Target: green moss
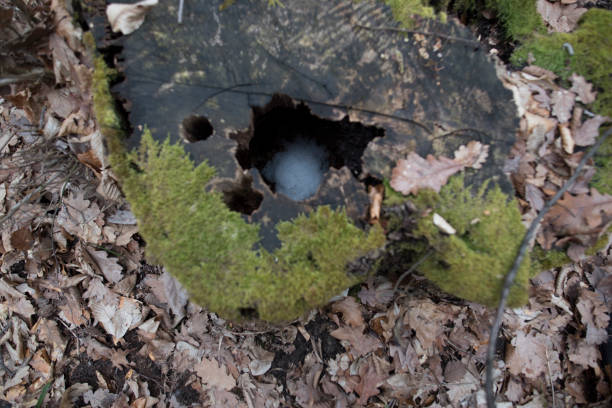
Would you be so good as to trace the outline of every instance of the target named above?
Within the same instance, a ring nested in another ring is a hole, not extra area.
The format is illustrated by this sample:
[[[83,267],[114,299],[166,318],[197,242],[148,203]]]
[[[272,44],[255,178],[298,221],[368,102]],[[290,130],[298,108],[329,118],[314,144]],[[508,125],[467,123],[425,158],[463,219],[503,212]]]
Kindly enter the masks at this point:
[[[460,13],[467,13],[478,16],[482,10],[492,10],[501,22],[507,37],[512,40],[521,40],[528,37],[534,32],[541,31],[545,31],[545,27],[539,14],[536,9],[536,0],[457,0],[453,6],[453,10]]]
[[[553,249],[549,250],[545,250],[536,243],[531,252],[531,257],[534,271],[536,272],[543,271],[562,266],[571,263],[571,260],[564,251]]]
[[[432,18],[436,17],[436,13],[433,7],[429,6],[426,0],[384,0],[385,3],[391,8],[394,18],[405,27],[410,28],[414,26],[414,17],[417,16],[424,18]],[[440,13],[439,18],[442,22],[446,21],[446,13]]]
[[[139,222],[139,231],[147,243],[147,255],[152,259],[163,264],[183,283],[194,301],[227,318],[240,319],[240,309],[255,309],[262,319],[275,322],[293,319],[310,309],[324,304],[343,289],[357,282],[358,278],[346,273],[347,263],[383,245],[385,238],[381,228],[372,228],[368,234],[354,226],[343,211],[333,211],[323,205],[308,216],[302,215],[291,222],[279,223],[278,230],[282,246],[272,254],[262,250],[255,250],[258,239],[258,226],[245,222],[240,214],[229,210],[223,202],[220,194],[205,191],[204,187],[214,175],[214,170],[204,162],[195,167],[181,146],[155,142],[149,132],[145,131],[140,149],[126,157],[136,166],[128,169],[129,175],[122,180],[124,191]]]
[[[593,83],[598,92],[597,99],[589,108],[597,113],[605,116],[612,117],[612,76],[610,72],[612,64],[612,37],[609,32],[612,25],[612,12],[600,9],[591,9],[583,15],[576,30],[571,33],[554,33],[547,35],[537,35],[515,50],[511,58],[511,62],[516,65],[525,64],[530,54],[535,58],[535,64],[550,70],[560,76],[563,80],[567,80],[574,71]],[[595,159],[598,169],[592,185],[603,193],[612,194],[612,163],[610,159],[612,152],[612,139],[608,139],[601,148]],[[575,55],[570,55],[563,47],[564,43],[571,44]]]
[[[439,193],[429,190],[422,191],[412,200],[423,216],[418,220],[416,229],[412,232],[415,238],[421,238],[413,246],[417,253],[417,259],[424,254],[428,247],[432,247],[433,251],[420,268],[426,277],[435,283],[442,289],[456,296],[490,306],[497,305],[505,274],[510,270],[525,232],[518,207],[515,200],[508,201],[507,197],[497,186],[487,190],[487,185],[483,185],[476,194],[465,188],[462,176],[454,176]],[[522,264],[508,299],[508,306],[515,307],[524,304],[527,299],[527,291],[531,268],[531,263],[528,256]],[[433,223],[433,213],[439,214],[456,229],[456,234],[450,236],[442,233]]]
[[[116,103],[110,91],[110,82],[116,76],[116,71],[107,66],[102,56],[98,55],[96,51],[95,41],[91,32],[85,32],[83,36],[83,42],[87,50],[92,56],[94,66],[93,69],[91,91],[93,103],[93,111],[98,127],[104,138],[109,151],[109,161],[113,167],[113,171],[120,177],[127,173],[127,163],[124,159],[124,152],[122,144],[122,140],[124,136],[124,128],[121,117],[117,114]]]

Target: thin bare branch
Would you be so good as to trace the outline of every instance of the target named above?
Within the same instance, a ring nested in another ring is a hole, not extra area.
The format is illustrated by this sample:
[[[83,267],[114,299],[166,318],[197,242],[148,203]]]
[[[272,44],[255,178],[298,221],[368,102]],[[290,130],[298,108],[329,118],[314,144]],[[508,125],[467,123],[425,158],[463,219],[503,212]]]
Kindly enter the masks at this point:
[[[485,388],[487,404],[487,408],[495,408],[495,396],[493,390],[493,363],[495,356],[495,350],[508,295],[530,244],[538,229],[541,221],[547,213],[552,207],[573,184],[580,174],[585,164],[596,152],[602,144],[612,132],[612,127],[602,135],[597,142],[583,157],[576,168],[574,173],[563,186],[546,204],[535,219],[532,222],[523,239],[512,267],[505,278],[499,303],[495,319],[492,326],[487,351]]]

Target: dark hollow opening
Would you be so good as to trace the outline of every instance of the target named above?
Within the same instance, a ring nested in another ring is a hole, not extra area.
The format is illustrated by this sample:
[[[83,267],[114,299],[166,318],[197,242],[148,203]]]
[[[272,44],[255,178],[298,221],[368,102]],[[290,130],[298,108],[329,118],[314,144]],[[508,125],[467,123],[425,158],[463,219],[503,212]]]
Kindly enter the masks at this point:
[[[206,117],[199,115],[191,115],[182,120],[180,127],[180,133],[183,139],[191,143],[206,140],[213,132],[213,128],[210,122]]]
[[[232,136],[239,144],[236,155],[242,169],[257,168],[265,181],[273,191],[277,191],[276,181],[271,176],[270,167],[279,161],[297,161],[301,163],[289,164],[287,173],[293,173],[296,166],[301,168],[294,172],[300,172],[305,168],[324,166],[323,173],[331,167],[339,169],[346,165],[355,177],[361,178],[362,166],[361,158],[368,143],[376,137],[384,137],[384,130],[373,126],[366,126],[357,122],[350,122],[347,117],[338,121],[324,119],[312,114],[308,106],[303,103],[296,105],[290,97],[283,95],[275,95],[266,107],[253,107],[252,127],[249,132],[242,132]],[[292,150],[301,150],[301,154],[293,154]],[[318,155],[323,156],[320,160],[312,158]],[[295,181],[301,183],[302,179]]]
[[[226,205],[232,210],[247,215],[251,215],[254,211],[258,209],[263,199],[263,195],[252,187],[252,181],[250,177],[243,177],[239,184],[235,184],[223,189],[223,199]]]

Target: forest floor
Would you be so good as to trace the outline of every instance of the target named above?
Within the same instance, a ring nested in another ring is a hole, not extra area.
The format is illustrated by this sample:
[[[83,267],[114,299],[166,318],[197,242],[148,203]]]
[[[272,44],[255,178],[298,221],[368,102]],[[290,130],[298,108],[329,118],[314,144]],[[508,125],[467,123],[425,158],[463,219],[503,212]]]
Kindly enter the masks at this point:
[[[222,407],[398,407],[402,406],[457,407],[484,407],[485,357],[494,310],[444,294],[417,274],[411,275],[395,294],[392,282],[383,276],[373,277],[356,290],[357,296],[348,296],[283,327],[255,333],[235,326],[190,302],[184,290],[163,268],[147,264],[134,217],[99,153],[100,134],[92,112],[92,62],[60,1],[33,0],[28,2],[0,0],[0,49],[4,73],[0,79],[0,254],[0,407],[18,406],[165,407],[201,406]],[[590,189],[588,184],[595,171],[592,161],[574,186],[544,221],[537,242],[544,247],[566,245],[573,263],[541,273],[531,280],[530,301],[524,308],[506,310],[494,370],[498,407],[536,407],[611,406],[611,359],[607,331],[612,304],[612,268],[606,231],[612,214],[612,197]],[[553,73],[533,66],[517,71],[506,70],[502,80],[514,93],[522,124],[505,167],[515,186],[526,225],[572,174],[586,147],[593,144],[605,118],[588,114],[583,105],[597,96],[583,78],[574,76],[570,90],[559,86]],[[587,256],[584,249],[597,240],[602,246],[599,252]]]

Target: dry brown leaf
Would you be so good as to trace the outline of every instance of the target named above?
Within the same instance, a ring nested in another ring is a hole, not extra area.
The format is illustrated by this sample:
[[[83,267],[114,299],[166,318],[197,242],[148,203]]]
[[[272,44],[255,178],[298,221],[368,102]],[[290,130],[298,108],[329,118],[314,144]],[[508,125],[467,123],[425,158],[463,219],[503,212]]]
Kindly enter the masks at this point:
[[[530,334],[526,334],[520,329],[516,334],[511,343],[513,346],[506,358],[506,364],[510,372],[514,375],[518,376],[522,374],[529,379],[534,380],[544,373],[548,373],[548,367],[551,366],[551,373],[553,380],[560,377],[562,371],[560,365],[558,353],[552,349],[552,344],[549,338],[545,334],[531,332]]]
[[[572,83],[571,91],[576,93],[581,102],[585,104],[589,104],[595,101],[596,95],[598,93],[592,90],[593,86],[591,83],[587,82],[583,76],[573,73],[570,79]]]
[[[122,338],[129,329],[137,326],[142,319],[142,316],[139,302],[132,298],[120,297],[117,302],[111,302],[105,301],[91,304],[90,307],[94,317],[113,338],[115,345],[118,340]]]
[[[116,3],[108,5],[106,10],[106,14],[113,32],[120,32],[124,35],[130,34],[139,28],[144,21],[146,13],[153,7],[158,4],[158,0],[143,0],[133,4],[122,4]]]
[[[596,139],[599,135],[599,127],[605,122],[609,121],[609,117],[603,117],[597,114],[596,116],[585,121],[582,124],[577,130],[575,136],[574,134],[575,141],[578,146],[587,146],[591,145],[595,143]]]
[[[574,30],[580,18],[588,9],[582,8],[578,8],[574,3],[566,6],[558,2],[552,3],[545,0],[537,0],[536,5],[537,10],[540,14],[545,22],[550,26],[549,32],[569,32]]]
[[[470,167],[476,169],[480,169],[488,156],[489,146],[481,143],[477,141],[470,141],[467,145],[463,145],[458,148],[454,153],[454,161],[462,164],[466,167]]]
[[[605,231],[612,221],[612,196],[598,193],[595,189],[591,189],[590,194],[582,194],[575,196],[567,193],[551,209],[544,218],[538,241],[543,248],[550,249],[556,240],[565,237],[570,237],[574,240],[588,246],[594,244],[600,235]]]
[[[575,142],[573,138],[570,130],[567,123],[559,126],[559,131],[561,138],[562,146],[564,150],[567,154],[573,154],[575,145]]]
[[[91,257],[90,261],[93,269],[100,273],[111,283],[115,283],[119,281],[123,278],[122,267],[118,262],[117,258],[109,257],[107,251],[95,251],[84,248],[83,255],[87,254]]]
[[[376,307],[385,305],[393,299],[393,285],[388,281],[386,281],[376,285],[374,285],[374,282],[368,281],[367,283],[367,287],[363,287],[358,294],[358,296],[362,303],[372,307]]]
[[[452,319],[452,315],[431,301],[425,301],[411,302],[404,316],[404,321],[407,325],[404,330],[414,330],[417,338],[425,351],[430,355],[434,352],[434,348],[441,347],[444,338],[443,334],[445,325],[448,320]]]
[[[168,309],[174,314],[175,318],[174,322],[177,324],[185,315],[185,307],[188,301],[188,293],[176,279],[170,274],[165,269],[161,276],[158,277],[150,276],[146,278],[145,283],[150,287],[152,292],[159,301],[168,305]]]
[[[65,297],[66,303],[60,306],[60,311],[59,316],[66,322],[72,325],[77,326],[86,325],[88,322],[84,315],[84,312],[80,303],[76,296],[72,291],[67,291]]]
[[[213,358],[210,360],[204,357],[199,364],[198,364],[193,368],[197,375],[201,378],[203,382],[211,387],[213,387],[229,391],[236,386],[236,380],[231,375],[227,373],[226,366],[218,364],[216,359]]]
[[[57,224],[63,227],[67,232],[80,238],[84,241],[89,243],[98,244],[102,242],[102,230],[100,226],[103,215],[97,204],[85,199],[82,191],[71,194],[63,200],[63,205],[56,219]]]
[[[361,305],[357,303],[353,297],[347,296],[341,300],[332,304],[332,311],[335,313],[342,313],[342,320],[350,326],[363,329],[365,326],[365,322],[362,315]]]
[[[368,334],[364,334],[360,328],[353,328],[346,325],[331,332],[330,334],[337,339],[347,342],[350,346],[350,352],[353,357],[356,358],[383,347],[381,341],[377,338]]]
[[[609,316],[607,307],[601,295],[595,292],[586,289],[582,289],[576,307],[580,314],[581,320],[586,327],[586,343],[593,345],[598,345],[607,341],[608,337],[607,328],[610,317]]]
[[[553,110],[552,108],[553,115],[557,117],[560,123],[564,123],[569,121],[572,117],[571,113],[575,102],[576,95],[572,92],[565,90],[559,90],[552,93],[552,100]]]
[[[438,159],[431,155],[424,159],[414,152],[411,152],[406,159],[399,160],[397,165],[393,170],[390,184],[393,189],[405,195],[412,194],[416,194],[420,189],[429,188],[439,193],[441,187],[445,184],[450,176],[460,171],[464,168],[463,164],[442,156]]]
[[[377,357],[371,355],[371,358],[361,364],[359,368],[359,375],[360,379],[359,382],[355,388],[355,392],[359,395],[359,398],[356,403],[360,405],[365,405],[370,397],[380,394],[379,388],[389,376],[384,372],[379,372],[376,365],[372,360]]]

